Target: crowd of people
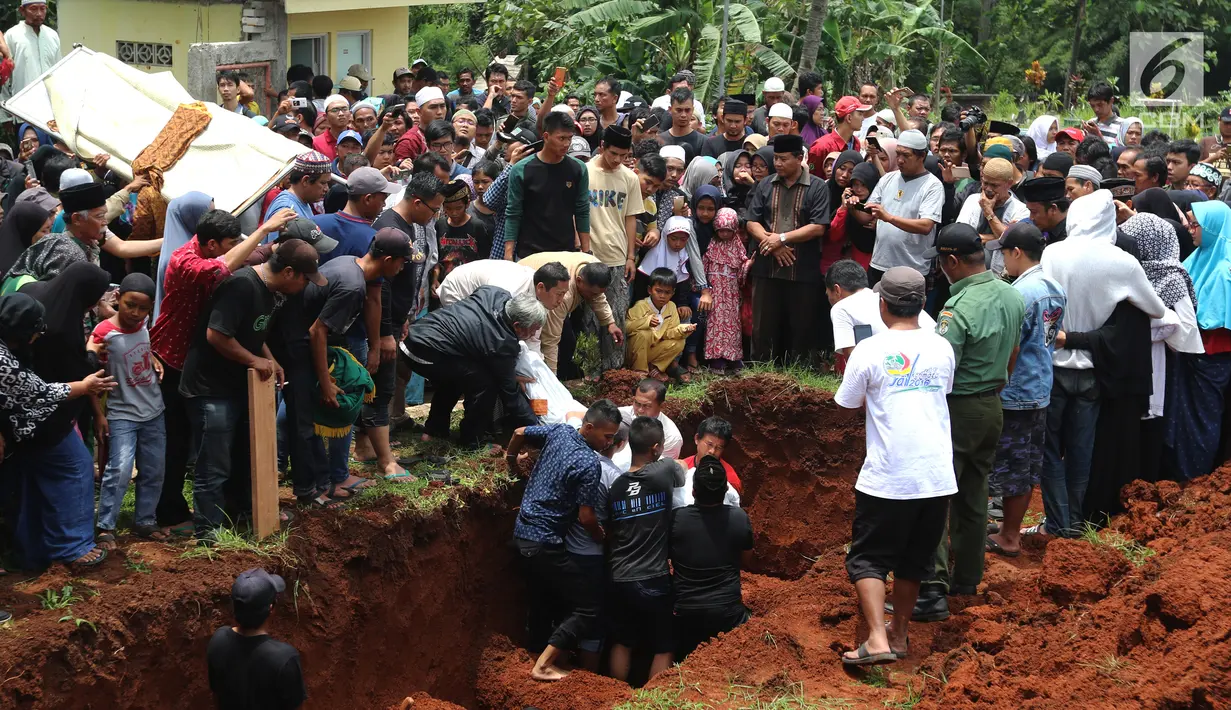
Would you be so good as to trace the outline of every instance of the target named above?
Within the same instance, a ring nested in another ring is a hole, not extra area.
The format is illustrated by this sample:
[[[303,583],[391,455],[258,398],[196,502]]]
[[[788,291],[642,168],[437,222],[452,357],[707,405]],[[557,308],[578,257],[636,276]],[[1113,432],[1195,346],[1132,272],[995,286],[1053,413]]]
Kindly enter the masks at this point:
[[[1120,486],[1135,478],[1187,480],[1218,465],[1230,374],[1231,107],[1204,140],[1173,139],[1120,112],[1112,87],[1096,83],[1085,96],[1096,117],[1078,125],[1044,114],[1023,128],[901,88],[870,85],[833,100],[818,73],[800,72],[793,92],[780,77],[765,78],[758,95],[723,96],[707,107],[694,92],[695,75],[681,70],[652,101],[616,76],[598,79],[589,102],[557,74],[543,88],[499,63],[448,80],[423,60],[393,73],[394,94],[369,95],[373,76],[358,64],[338,81],[293,65],[272,116],[261,116],[249,77],[226,70],[217,75],[218,102],[304,147],[282,183],[238,216],[215,208],[207,191],[171,199],[162,232],[147,240],[132,235],[136,194],[148,181],[107,171],[107,155],[76,156],[54,135],[23,123],[0,166],[5,189],[0,237],[1,498],[15,562],[24,569],[97,567],[115,547],[121,500],[135,479],[135,535],[211,545],[221,526],[243,526],[249,515],[248,371],[279,384],[278,458],[301,510],[340,508],[376,482],[414,480],[390,442],[414,382],[429,381],[434,392],[421,438],[450,438],[450,412],[463,400],[460,445],[504,450],[515,469],[526,446],[539,448],[513,532],[530,581],[536,679],[563,678],[571,652],[592,669],[606,647],[610,674],[625,679],[633,651],[649,651],[655,671],[745,619],[738,575],[753,538],[734,469],[720,457],[733,432],[726,421],[708,419],[696,434],[697,457],[679,462],[684,438],[661,410],[669,382],[686,382],[703,368],[727,375],[751,359],[843,372],[837,403],[867,411],[867,457],[859,476],[848,570],[872,634],[844,663],[885,663],[905,657],[907,621],[945,619],[950,595],[975,593],[987,553],[1017,557],[1023,535],[1074,536],[1118,511]],[[21,24],[5,33],[0,58],[17,64],[6,91],[18,90],[51,65],[60,50],[41,1],[23,0]],[[644,375],[630,408],[576,402],[562,382],[579,379],[578,337],[596,337],[599,371],[628,368]],[[1034,487],[1040,487],[1046,519],[1022,528]],[[352,461],[371,462],[376,478],[352,474]],[[260,577],[260,608],[277,584]],[[885,608],[912,607],[885,626]]]

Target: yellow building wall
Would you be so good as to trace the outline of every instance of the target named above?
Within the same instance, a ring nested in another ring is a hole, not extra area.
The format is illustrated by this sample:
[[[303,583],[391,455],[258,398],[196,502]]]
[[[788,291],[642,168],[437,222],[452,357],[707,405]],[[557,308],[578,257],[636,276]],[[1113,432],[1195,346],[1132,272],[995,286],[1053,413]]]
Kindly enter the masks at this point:
[[[58,18],[62,52],[67,54],[76,42],[93,50],[116,55],[116,41],[154,42],[173,45],[173,54],[171,72],[183,86],[187,83],[188,51],[191,43],[237,41],[243,39],[241,31],[241,4],[222,4],[202,5],[195,2],[155,2],[148,0],[58,0]],[[150,72],[165,71],[164,67],[133,66]]]
[[[335,83],[341,80],[341,76],[332,76],[337,49],[337,32],[371,31],[372,83],[366,92],[371,95],[393,93],[392,75],[394,70],[408,65],[407,50],[409,31],[409,12],[407,6],[394,8],[361,10],[357,9],[338,12],[297,13],[288,15],[288,28],[290,38],[302,35],[327,35],[329,39],[329,49],[326,64]],[[288,62],[290,44],[288,38]]]

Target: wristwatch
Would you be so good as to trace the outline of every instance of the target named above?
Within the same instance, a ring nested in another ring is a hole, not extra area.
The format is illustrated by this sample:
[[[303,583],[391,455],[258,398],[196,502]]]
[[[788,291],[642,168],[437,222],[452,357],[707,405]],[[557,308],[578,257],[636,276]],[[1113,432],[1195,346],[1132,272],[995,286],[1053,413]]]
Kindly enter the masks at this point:
[[[784,245],[786,244],[787,238],[785,233],[779,233],[778,238],[779,236],[779,242]]]

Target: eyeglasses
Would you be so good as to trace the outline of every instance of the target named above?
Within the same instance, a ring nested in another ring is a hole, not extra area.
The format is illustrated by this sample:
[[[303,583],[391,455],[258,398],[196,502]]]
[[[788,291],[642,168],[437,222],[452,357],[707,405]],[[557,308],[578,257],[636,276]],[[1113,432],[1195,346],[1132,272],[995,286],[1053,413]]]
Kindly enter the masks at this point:
[[[327,110],[327,113],[335,115],[341,115],[350,113],[350,109],[345,107],[335,107]]]
[[[598,123],[598,117],[588,116],[578,119],[578,123]]]
[[[452,150],[453,146],[453,141],[444,141],[442,142],[436,142],[429,145],[429,148],[434,151]]]

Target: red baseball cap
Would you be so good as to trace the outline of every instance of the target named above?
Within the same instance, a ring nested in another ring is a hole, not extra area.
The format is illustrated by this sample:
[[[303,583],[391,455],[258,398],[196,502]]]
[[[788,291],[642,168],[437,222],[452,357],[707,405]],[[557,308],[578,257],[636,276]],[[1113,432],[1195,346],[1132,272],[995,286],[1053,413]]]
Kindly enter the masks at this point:
[[[834,112],[838,118],[843,118],[855,111],[866,111],[873,108],[871,105],[863,104],[859,98],[854,96],[843,96],[835,105]]]
[[[1057,137],[1061,135],[1065,135],[1074,141],[1079,143],[1083,141],[1085,136],[1084,132],[1080,129],[1069,127],[1071,128],[1065,128],[1057,132]]]

